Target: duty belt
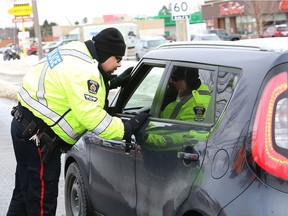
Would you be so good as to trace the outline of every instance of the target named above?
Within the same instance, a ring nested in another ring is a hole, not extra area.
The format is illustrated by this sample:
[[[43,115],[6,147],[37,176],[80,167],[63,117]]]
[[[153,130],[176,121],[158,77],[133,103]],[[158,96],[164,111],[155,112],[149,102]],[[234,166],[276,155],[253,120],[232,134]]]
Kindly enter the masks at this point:
[[[16,120],[18,122],[25,128],[26,128],[27,131],[23,131],[26,132],[28,134],[32,135],[38,131],[44,131],[51,137],[56,137],[56,136],[53,131],[52,133],[51,130],[48,126],[44,127],[46,126],[39,127],[39,122],[28,119],[23,112],[19,111],[19,108],[17,107],[13,107],[11,113],[11,114]],[[49,130],[46,129],[49,128]]]
[[[47,163],[49,160],[52,153],[54,149],[58,148],[61,152],[66,152],[72,147],[69,145],[65,145],[63,141],[55,135],[55,133],[46,125],[42,123],[42,124],[38,122],[36,117],[32,118],[31,120],[27,118],[26,118],[25,114],[21,111],[20,111],[18,107],[13,107],[11,113],[12,117],[13,115],[15,119],[18,122],[25,128],[22,134],[23,138],[30,139],[28,140],[33,140],[36,145],[36,146],[41,148],[42,155],[41,159],[43,163]],[[41,124],[43,126],[38,126]]]

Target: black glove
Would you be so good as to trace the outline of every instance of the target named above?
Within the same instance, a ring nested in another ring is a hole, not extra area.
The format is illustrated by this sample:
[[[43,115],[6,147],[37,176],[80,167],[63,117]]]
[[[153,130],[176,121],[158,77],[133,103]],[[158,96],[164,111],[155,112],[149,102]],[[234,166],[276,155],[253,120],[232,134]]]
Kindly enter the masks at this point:
[[[110,82],[110,89],[113,89],[119,87],[123,87],[128,81],[131,77],[131,71],[132,71],[134,67],[130,67],[127,69],[122,73],[118,76],[116,77],[111,79]]]
[[[136,134],[135,133],[140,127],[147,119],[150,115],[149,113],[142,113],[132,118],[128,121],[124,123],[124,135],[123,139],[129,142],[131,139],[132,134]]]

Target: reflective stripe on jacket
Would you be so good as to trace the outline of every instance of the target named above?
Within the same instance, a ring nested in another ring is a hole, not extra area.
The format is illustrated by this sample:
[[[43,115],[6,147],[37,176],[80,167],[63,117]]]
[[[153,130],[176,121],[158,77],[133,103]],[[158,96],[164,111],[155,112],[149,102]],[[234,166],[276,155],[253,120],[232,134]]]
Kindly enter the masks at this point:
[[[63,140],[70,144],[74,144],[88,129],[103,139],[122,139],[124,134],[124,127],[120,118],[110,116],[103,108],[105,104],[106,90],[103,78],[98,69],[98,62],[92,58],[87,48],[84,43],[76,42],[71,42],[51,52],[28,72],[24,77],[22,87],[18,94],[18,99],[24,107],[28,108],[37,117],[41,118]],[[68,113],[64,117],[64,113]]]

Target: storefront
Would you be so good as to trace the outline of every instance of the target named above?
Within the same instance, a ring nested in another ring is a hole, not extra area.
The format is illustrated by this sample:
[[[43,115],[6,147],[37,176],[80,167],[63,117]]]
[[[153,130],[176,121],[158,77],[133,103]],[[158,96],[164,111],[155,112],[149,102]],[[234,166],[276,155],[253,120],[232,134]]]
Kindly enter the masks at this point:
[[[249,35],[257,34],[257,22],[263,23],[258,25],[264,30],[267,26],[274,24],[287,24],[288,20],[288,0],[255,1],[248,1],[234,0],[228,1],[206,0],[204,5],[202,7],[202,15],[204,20],[206,20],[207,28],[221,28],[226,30],[231,33],[238,33],[242,34]]]

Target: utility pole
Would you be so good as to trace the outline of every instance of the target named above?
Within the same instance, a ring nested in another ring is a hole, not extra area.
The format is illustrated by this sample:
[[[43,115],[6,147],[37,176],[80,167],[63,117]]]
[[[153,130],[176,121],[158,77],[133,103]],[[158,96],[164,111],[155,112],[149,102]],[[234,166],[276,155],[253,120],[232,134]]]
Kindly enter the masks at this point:
[[[189,41],[190,39],[188,35],[189,35],[188,29],[189,21],[188,19],[183,19],[181,20],[176,20],[176,37],[178,41]]]
[[[37,5],[36,0],[32,0],[33,17],[34,21],[34,29],[36,38],[38,38],[38,41],[37,52],[39,60],[43,58],[43,53],[42,42],[41,29],[39,24],[38,13]]]

